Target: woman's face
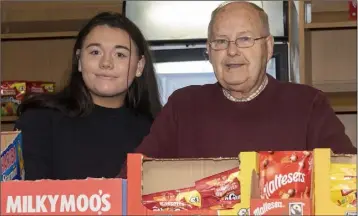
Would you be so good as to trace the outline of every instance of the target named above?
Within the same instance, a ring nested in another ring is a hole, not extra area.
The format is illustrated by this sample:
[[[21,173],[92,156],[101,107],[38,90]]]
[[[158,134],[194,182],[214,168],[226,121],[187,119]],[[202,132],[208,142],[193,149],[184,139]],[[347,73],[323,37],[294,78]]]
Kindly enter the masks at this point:
[[[85,84],[90,91],[95,104],[106,106],[103,102],[109,100],[124,101],[126,91],[133,81],[135,77],[140,77],[142,74],[145,62],[144,56],[137,56],[137,48],[127,32],[119,28],[114,28],[103,25],[93,28],[92,30],[86,37],[80,51],[78,51],[79,57],[79,66],[78,70],[82,73],[83,79]]]

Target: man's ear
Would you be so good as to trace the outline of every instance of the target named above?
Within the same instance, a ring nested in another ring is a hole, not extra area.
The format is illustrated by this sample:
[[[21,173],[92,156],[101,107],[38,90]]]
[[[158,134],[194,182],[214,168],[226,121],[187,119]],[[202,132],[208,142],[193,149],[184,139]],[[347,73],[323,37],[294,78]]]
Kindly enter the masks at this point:
[[[82,68],[80,58],[80,49],[77,49],[76,53],[76,57],[78,62],[78,71],[81,72],[82,72]]]
[[[274,46],[274,39],[272,35],[271,35],[266,38],[267,54],[267,61],[268,61],[272,58],[273,54]]]
[[[206,55],[208,59],[209,62],[212,63],[211,61],[211,57],[209,56],[211,56],[210,45],[208,41],[206,44]]]
[[[144,69],[145,63],[145,57],[143,56],[141,56],[141,58],[138,62],[137,64],[136,77],[140,77],[142,74]]]

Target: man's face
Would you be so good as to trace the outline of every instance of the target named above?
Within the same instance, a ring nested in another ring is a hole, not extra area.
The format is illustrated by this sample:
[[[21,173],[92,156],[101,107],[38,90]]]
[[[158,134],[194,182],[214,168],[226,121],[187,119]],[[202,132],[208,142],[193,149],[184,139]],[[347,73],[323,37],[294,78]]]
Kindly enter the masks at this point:
[[[214,22],[211,34],[211,38],[207,41],[224,40],[234,41],[238,38],[242,38],[242,41],[249,37],[254,38],[265,37],[255,41],[253,46],[246,48],[240,48],[233,42],[229,43],[228,48],[223,50],[215,50],[211,49],[208,43],[208,52],[210,61],[212,64],[217,78],[220,84],[226,89],[230,91],[235,91],[245,93],[252,91],[259,84],[259,80],[262,80],[268,60],[272,57],[273,43],[273,38],[270,36],[264,34],[264,30],[258,11],[245,4],[235,3],[228,6],[218,13]]]

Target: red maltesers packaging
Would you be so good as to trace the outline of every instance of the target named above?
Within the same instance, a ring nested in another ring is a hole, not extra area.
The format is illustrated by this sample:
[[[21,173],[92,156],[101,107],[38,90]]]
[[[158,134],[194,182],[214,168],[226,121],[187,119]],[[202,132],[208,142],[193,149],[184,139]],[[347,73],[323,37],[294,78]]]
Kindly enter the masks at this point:
[[[311,180],[313,165],[313,159],[312,152],[306,151],[283,151],[277,152],[269,151],[267,152],[259,152],[260,174],[260,188],[261,198],[266,199],[278,199],[301,198],[309,198],[311,191]]]

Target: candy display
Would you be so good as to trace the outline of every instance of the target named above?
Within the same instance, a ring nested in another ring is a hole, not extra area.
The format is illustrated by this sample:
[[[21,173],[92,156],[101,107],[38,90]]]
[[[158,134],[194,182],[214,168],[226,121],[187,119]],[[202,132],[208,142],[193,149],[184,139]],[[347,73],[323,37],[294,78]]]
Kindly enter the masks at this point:
[[[154,211],[168,211],[172,210],[174,211],[196,209],[212,209],[216,210],[223,209],[231,209],[236,203],[240,203],[240,191],[239,172],[239,168],[234,168],[196,181],[194,187],[160,192],[151,194],[143,195],[142,198],[143,205]]]
[[[306,151],[286,151],[278,152],[268,151],[268,152],[259,152],[260,191],[262,199],[270,199],[274,198],[278,199],[299,198],[309,198],[311,190],[311,183],[313,164],[312,152]]]
[[[17,108],[20,105],[26,94],[44,93],[55,92],[55,82],[31,81],[1,81],[1,116],[16,116]]]
[[[188,189],[175,190],[171,191],[166,191],[142,196],[144,206],[151,210],[182,210],[195,209],[194,207],[201,209],[218,210],[226,210],[233,209],[235,205],[241,202],[240,168],[236,167],[195,181],[195,186]],[[259,173],[258,184],[261,199],[310,199],[311,195],[311,189],[313,165],[313,153],[309,151],[266,151],[264,152],[258,152]],[[183,199],[183,195],[179,198],[178,194],[182,193],[190,190],[192,198]]]
[[[1,84],[1,116],[12,116],[16,115],[16,113],[17,109],[26,93],[26,82],[20,81],[2,81]]]

